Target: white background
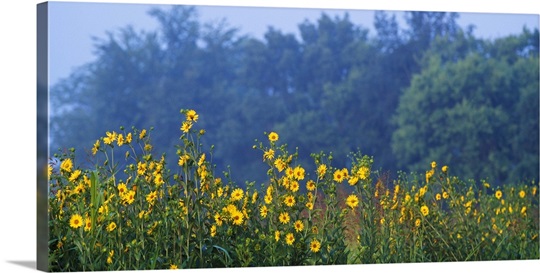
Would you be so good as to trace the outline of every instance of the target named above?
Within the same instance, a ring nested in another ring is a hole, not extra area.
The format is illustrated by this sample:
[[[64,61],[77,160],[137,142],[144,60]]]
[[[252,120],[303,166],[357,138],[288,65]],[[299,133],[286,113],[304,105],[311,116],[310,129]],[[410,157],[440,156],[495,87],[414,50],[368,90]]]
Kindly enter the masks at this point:
[[[35,270],[36,252],[36,201],[36,151],[36,5],[41,1],[28,1],[2,0],[0,6],[1,34],[0,51],[0,107],[1,111],[0,136],[0,182],[2,186],[0,193],[0,249],[0,272],[29,272]],[[527,1],[523,0],[504,1],[500,0],[443,0],[434,1],[406,0],[380,0],[359,4],[349,4],[354,1],[338,0],[317,1],[283,0],[264,1],[260,0],[182,1],[131,1],[115,0],[115,3],[207,4],[222,5],[293,7],[347,8],[403,10],[468,11],[472,12],[527,13],[540,14],[538,3],[533,7],[534,0]],[[424,272],[442,271],[447,272],[463,271],[468,272],[536,272],[540,266],[540,260],[526,261],[475,262],[385,265],[362,265],[333,267],[321,266],[317,267],[281,268],[284,272],[337,270],[341,271],[384,272],[392,270]],[[274,272],[275,268],[258,268],[256,269],[234,269],[235,272]],[[209,270],[199,270],[197,272],[209,272]],[[90,2],[108,2],[106,1],[86,1]],[[219,272],[230,272],[223,270]]]

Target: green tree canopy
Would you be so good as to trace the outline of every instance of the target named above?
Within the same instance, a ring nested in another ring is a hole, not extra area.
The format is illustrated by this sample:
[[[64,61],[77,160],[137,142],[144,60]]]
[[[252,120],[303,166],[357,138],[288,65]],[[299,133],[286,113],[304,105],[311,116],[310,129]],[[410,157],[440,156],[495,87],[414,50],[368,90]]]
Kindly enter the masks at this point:
[[[532,42],[535,34],[525,30],[520,36],[499,39],[491,44],[485,42],[483,51],[474,46],[460,55],[449,56],[448,51],[434,50],[426,58],[421,73],[414,76],[410,86],[401,97],[395,117],[397,128],[393,135],[393,149],[401,167],[417,171],[423,170],[433,160],[455,167],[457,173],[466,177],[476,179],[486,178],[501,183],[509,180],[538,178],[538,51],[530,50],[539,47]],[[462,46],[466,42],[462,40],[456,46]]]

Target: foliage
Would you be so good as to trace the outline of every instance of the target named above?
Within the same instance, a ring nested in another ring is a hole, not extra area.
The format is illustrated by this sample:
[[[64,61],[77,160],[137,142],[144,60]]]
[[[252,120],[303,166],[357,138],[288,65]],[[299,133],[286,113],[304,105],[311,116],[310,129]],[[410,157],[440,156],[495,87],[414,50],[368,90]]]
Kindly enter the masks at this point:
[[[474,181],[464,181],[452,175],[448,166],[439,167],[435,161],[423,175],[400,173],[398,179],[391,182],[386,175],[373,168],[374,159],[355,151],[349,155],[350,168],[335,163],[333,155],[322,152],[311,155],[315,168],[309,169],[299,162],[299,150],[292,152],[276,132],[266,133],[264,141],[256,141],[252,148],[260,153],[257,162],[266,167],[267,183],[259,182],[260,190],[255,187],[256,181],[241,187],[226,173],[222,176],[216,174],[212,158],[212,149],[205,151],[202,139],[208,134],[198,126],[203,117],[193,110],[180,110],[184,117],[175,149],[174,165],[168,165],[165,154],[159,156],[151,144],[157,133],[144,129],[108,131],[93,143],[91,151],[94,167],[89,169],[81,168],[72,148],[67,153],[55,154],[59,162],[49,167],[49,270],[54,271],[120,270],[265,266],[370,263],[519,259],[539,259],[538,182],[518,183],[493,188],[486,179],[479,188]],[[124,155],[116,158],[115,150]]]
[[[508,59],[491,52],[491,45],[481,51],[470,49],[461,56],[452,56],[443,50],[436,50],[428,54],[422,72],[414,76],[410,86],[401,96],[395,119],[397,127],[393,135],[393,149],[400,165],[418,171],[429,162],[429,158],[438,158],[460,166],[460,172],[462,176],[476,179],[489,178],[499,185],[507,181],[514,181],[522,179],[535,179],[538,174],[538,142],[519,142],[524,136],[522,130],[528,130],[527,139],[532,141],[538,138],[538,115],[534,115],[538,108],[538,51],[528,49],[532,33],[526,32],[518,37],[506,39],[495,43],[511,43],[513,51],[521,52],[519,59]],[[467,41],[463,35],[460,44],[470,48],[479,43]],[[528,106],[523,106],[524,100],[528,100]],[[448,39],[442,39],[440,43],[447,43]],[[500,46],[496,46],[497,50],[505,50]],[[528,115],[526,123],[521,119]]]
[[[94,61],[74,71],[72,75],[51,88],[51,111],[50,126],[52,150],[84,146],[101,136],[99,129],[120,127],[153,128],[161,133],[153,138],[156,153],[174,155],[178,125],[176,118],[177,109],[196,106],[201,116],[199,123],[208,131],[207,140],[215,145],[212,153],[217,175],[226,172],[244,188],[246,181],[265,181],[265,168],[252,159],[258,155],[249,143],[263,132],[279,131],[282,140],[301,151],[316,150],[333,151],[335,165],[347,166],[347,153],[358,149],[377,158],[374,167],[395,175],[397,170],[420,171],[431,158],[438,158],[455,167],[456,175],[468,179],[491,178],[495,186],[514,181],[538,179],[538,49],[538,30],[525,30],[520,34],[491,41],[475,38],[472,26],[464,30],[455,22],[460,14],[437,12],[404,12],[406,26],[400,26],[395,17],[381,11],[375,13],[375,34],[353,23],[347,14],[332,17],[324,13],[314,22],[306,20],[298,24],[298,36],[270,27],[261,39],[240,34],[239,29],[229,26],[226,20],[209,23],[199,21],[196,7],[175,6],[170,9],[154,9],[148,13],[160,23],[158,29],[144,33],[128,27],[111,32],[103,39],[96,39]],[[299,153],[297,161],[306,168],[316,167],[309,154]],[[81,162],[91,166],[90,150],[77,149],[75,153]],[[167,165],[176,164],[169,155]]]

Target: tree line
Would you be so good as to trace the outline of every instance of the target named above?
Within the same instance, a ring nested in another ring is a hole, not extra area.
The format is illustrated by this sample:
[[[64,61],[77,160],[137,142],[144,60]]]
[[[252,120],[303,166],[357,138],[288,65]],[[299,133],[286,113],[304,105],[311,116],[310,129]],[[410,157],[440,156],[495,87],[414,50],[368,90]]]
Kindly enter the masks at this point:
[[[422,172],[432,160],[450,166],[455,175],[478,180],[486,179],[496,184],[525,179],[538,179],[539,131],[539,31],[525,28],[518,34],[491,40],[474,37],[474,25],[464,28],[457,25],[458,13],[436,12],[404,12],[405,26],[400,26],[395,17],[383,11],[374,12],[375,34],[351,21],[347,13],[333,18],[323,12],[316,22],[306,20],[298,24],[299,37],[269,26],[262,39],[243,34],[224,20],[212,23],[201,22],[195,6],[175,6],[170,9],[154,9],[148,12],[159,22],[158,30],[140,31],[128,26],[95,40],[95,60],[75,70],[71,75],[52,87],[50,93],[51,116],[50,120],[51,152],[75,146],[80,158],[85,158],[93,143],[107,131],[119,131],[121,127],[154,128],[152,135],[157,153],[166,153],[174,167],[174,148],[180,134],[180,109],[195,109],[200,117],[200,126],[206,130],[203,142],[213,146],[212,159],[219,171],[230,171],[231,177],[241,183],[247,180],[265,181],[266,173],[261,154],[252,148],[255,139],[265,139],[264,132],[276,131],[291,150],[298,149],[300,163],[310,167],[310,153],[332,152],[335,165],[347,166],[349,153],[359,150],[375,158],[374,168],[395,174],[397,170]]]

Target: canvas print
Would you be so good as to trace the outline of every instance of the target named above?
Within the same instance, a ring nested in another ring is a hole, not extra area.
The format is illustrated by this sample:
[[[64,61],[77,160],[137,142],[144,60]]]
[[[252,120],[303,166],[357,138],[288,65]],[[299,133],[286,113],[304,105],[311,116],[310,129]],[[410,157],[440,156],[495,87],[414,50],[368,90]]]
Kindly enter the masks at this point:
[[[38,179],[37,183],[38,269],[45,271],[97,271],[441,262],[520,260],[539,260],[539,45],[538,14],[487,14],[483,13],[337,9],[49,2],[37,5],[38,76]]]

